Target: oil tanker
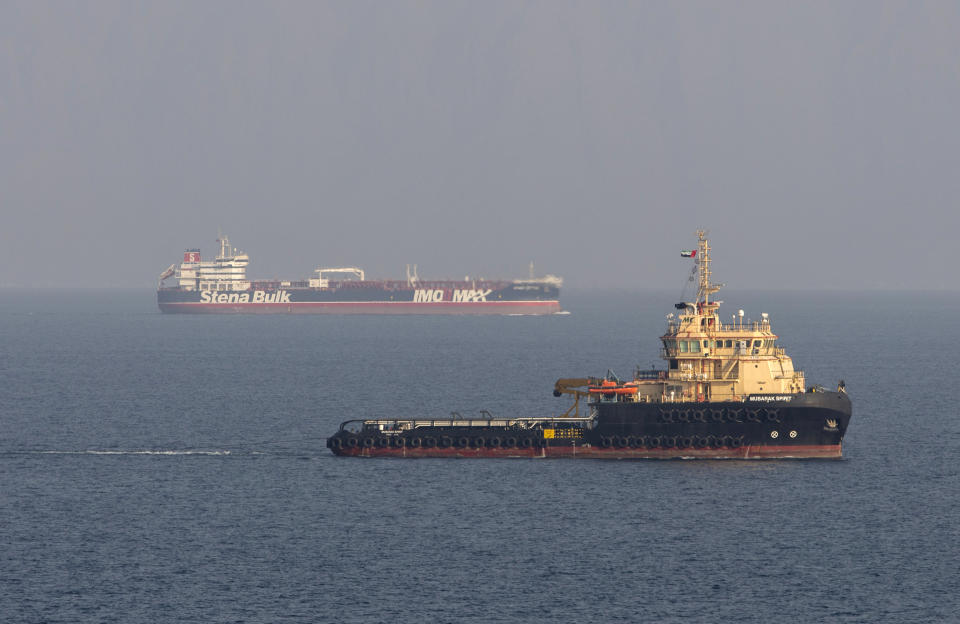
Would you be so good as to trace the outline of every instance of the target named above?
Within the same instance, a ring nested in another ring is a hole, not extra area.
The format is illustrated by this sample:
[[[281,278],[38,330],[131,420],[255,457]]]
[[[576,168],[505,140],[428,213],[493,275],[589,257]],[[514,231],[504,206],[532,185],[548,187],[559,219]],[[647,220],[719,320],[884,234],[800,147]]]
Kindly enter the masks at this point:
[[[722,285],[711,283],[710,248],[704,231],[698,231],[698,249],[681,252],[693,260],[700,279],[696,300],[677,303],[667,318],[667,330],[661,337],[661,356],[667,363],[664,369],[637,370],[631,379],[623,380],[610,371],[602,377],[563,378],[554,383],[553,396],[573,396],[574,402],[562,416],[498,418],[486,412],[473,419],[455,413],[445,419],[358,419],[346,421],[326,442],[335,455],[355,457],[493,457],[648,458],[841,458],[843,440],[853,409],[842,379],[834,392],[817,385],[806,386],[805,373],[794,369],[792,360],[778,343],[766,313],[758,321],[745,320],[742,309],[727,323],[721,321],[718,302],[710,298]],[[581,400],[587,405],[581,414]]]
[[[559,295],[562,279],[552,275],[534,278],[532,263],[529,278],[509,280],[471,279],[457,280],[420,280],[415,267],[407,266],[406,280],[366,280],[364,271],[357,267],[317,268],[315,277],[299,281],[251,280],[245,275],[250,256],[230,246],[227,236],[217,238],[220,250],[212,261],[202,260],[200,249],[186,249],[181,264],[173,264],[160,274],[157,295],[158,308],[165,313],[258,313],[413,314],[548,314],[560,312]]]

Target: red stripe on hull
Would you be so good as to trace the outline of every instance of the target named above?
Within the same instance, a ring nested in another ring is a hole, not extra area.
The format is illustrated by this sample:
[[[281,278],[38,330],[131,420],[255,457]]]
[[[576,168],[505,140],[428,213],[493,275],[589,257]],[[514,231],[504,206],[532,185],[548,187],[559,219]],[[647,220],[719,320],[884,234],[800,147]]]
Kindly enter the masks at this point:
[[[551,314],[561,311],[559,301],[507,301],[471,302],[304,302],[268,304],[263,303],[158,303],[161,312],[168,313],[219,314],[406,314]]]
[[[355,457],[440,458],[575,458],[598,459],[745,459],[822,458],[837,459],[842,457],[842,444],[834,445],[763,445],[747,446],[735,449],[728,448],[710,449],[656,449],[602,448],[589,445],[577,446],[558,446],[534,449],[448,448],[348,448],[333,450],[337,455]]]

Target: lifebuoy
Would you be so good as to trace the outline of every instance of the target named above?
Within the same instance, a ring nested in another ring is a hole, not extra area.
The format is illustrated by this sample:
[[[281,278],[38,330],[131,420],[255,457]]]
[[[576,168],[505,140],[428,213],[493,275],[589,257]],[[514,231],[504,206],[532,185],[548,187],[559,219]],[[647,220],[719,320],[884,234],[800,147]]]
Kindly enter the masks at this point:
[[[351,437],[346,439],[346,444],[348,448],[356,448],[358,444],[357,439],[353,437]]]
[[[524,438],[522,438],[519,443],[520,447],[526,449],[530,448],[532,445],[532,439],[528,437]]]
[[[420,438],[418,437],[414,437],[409,440],[409,446],[412,448],[418,448],[421,446],[422,442]]]
[[[772,423],[780,423],[780,418],[776,410],[768,409],[766,412],[766,418],[767,422]]]
[[[394,447],[399,448],[403,448],[406,444],[406,440],[405,438],[398,435],[394,438],[393,443]]]
[[[469,446],[469,438],[465,436],[463,436],[457,439],[457,446],[460,448],[465,448]]]
[[[690,411],[678,411],[677,416],[678,421],[684,423],[690,423]]]
[[[453,442],[451,438],[447,436],[443,436],[440,440],[439,444],[441,448],[449,448],[452,444]]]
[[[508,448],[516,448],[517,444],[517,439],[514,437],[507,437],[504,442],[504,446]]]
[[[679,448],[685,449],[690,447],[693,443],[693,439],[690,437],[680,437],[678,440],[678,444]]]
[[[742,422],[741,414],[742,416],[742,410],[738,409],[732,409],[727,412],[729,420],[732,422],[738,422],[736,423]]]
[[[618,448],[626,448],[629,444],[628,437],[622,436],[618,436],[620,437],[615,438],[615,443]]]
[[[423,446],[426,448],[433,448],[435,447],[437,443],[435,438],[431,437],[426,437],[423,441]]]
[[[695,418],[697,422],[703,423],[707,423],[707,415],[705,410],[697,410],[695,413]]]
[[[613,439],[610,437],[603,437],[601,441],[601,446],[604,448],[610,448],[613,444]]]
[[[364,448],[372,448],[374,445],[374,438],[369,436],[363,438],[361,443]]]
[[[674,448],[677,444],[677,438],[674,436],[668,436],[663,439],[663,446],[666,448]]]
[[[501,444],[501,442],[500,438],[495,436],[495,437],[490,438],[487,443],[489,447],[494,448],[499,448]]]
[[[662,411],[660,415],[660,420],[662,423],[669,424],[673,422],[673,417],[672,412],[668,411]]]
[[[474,438],[473,445],[476,448],[481,448],[485,446],[485,439],[481,437]]]
[[[629,439],[630,443],[630,448],[637,448],[642,446],[642,437],[635,437],[631,436]]]
[[[724,411],[720,409],[712,409],[711,412],[711,419],[717,423],[721,423],[725,421]]]
[[[657,448],[661,446],[661,439],[657,436],[651,436],[648,440],[647,446],[650,448]]]
[[[380,448],[385,448],[389,446],[390,442],[389,438],[385,437],[379,437],[376,442],[377,446]]]
[[[694,440],[694,446],[699,449],[702,449],[708,446],[708,440],[705,438],[697,436]]]

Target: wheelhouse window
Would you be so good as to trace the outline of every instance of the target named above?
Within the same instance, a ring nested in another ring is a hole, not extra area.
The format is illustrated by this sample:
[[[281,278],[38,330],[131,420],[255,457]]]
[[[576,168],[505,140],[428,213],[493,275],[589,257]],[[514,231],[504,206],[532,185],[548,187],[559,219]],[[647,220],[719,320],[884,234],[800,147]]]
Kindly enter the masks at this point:
[[[679,341],[679,351],[682,353],[686,353],[688,350],[687,345],[687,341]]]
[[[700,344],[698,340],[694,340],[696,341],[690,341],[689,344],[690,352],[693,353],[698,353],[700,350]]]

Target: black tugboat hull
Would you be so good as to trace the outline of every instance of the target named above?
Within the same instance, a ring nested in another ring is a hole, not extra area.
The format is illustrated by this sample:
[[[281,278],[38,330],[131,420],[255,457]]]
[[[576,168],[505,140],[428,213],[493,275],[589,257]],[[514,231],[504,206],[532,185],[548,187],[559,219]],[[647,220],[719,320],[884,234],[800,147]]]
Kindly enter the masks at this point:
[[[744,401],[730,402],[671,404],[627,403],[601,403],[597,405],[598,416],[596,430],[602,437],[599,441],[601,448],[613,448],[641,437],[649,442],[659,442],[657,450],[683,455],[691,449],[704,456],[713,456],[717,453],[730,456],[807,457],[841,456],[842,440],[851,417],[851,404],[846,394],[839,392],[819,392],[793,395],[755,395]]]
[[[468,428],[422,427],[403,432],[349,432],[343,429],[328,440],[327,445],[336,455],[362,457],[564,458],[655,459],[688,458],[728,459],[800,458],[842,458],[842,440],[851,416],[850,400],[845,393],[821,392],[793,395],[756,395],[745,401],[706,403],[594,403],[595,418],[584,426],[556,425],[533,429],[513,427],[472,427]]]
[[[762,445],[741,447],[736,449],[726,448],[686,449],[604,448],[585,443],[570,443],[561,445],[553,445],[533,450],[509,449],[425,449],[381,449],[377,448],[333,449],[335,455],[355,457],[426,458],[570,458],[593,459],[840,459],[842,455],[842,445]]]

